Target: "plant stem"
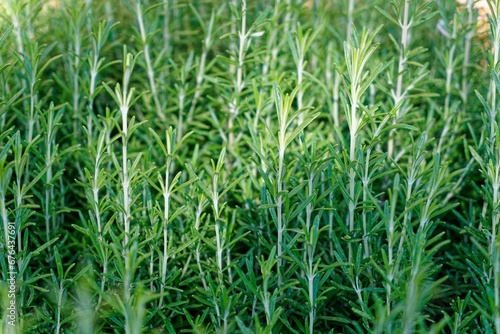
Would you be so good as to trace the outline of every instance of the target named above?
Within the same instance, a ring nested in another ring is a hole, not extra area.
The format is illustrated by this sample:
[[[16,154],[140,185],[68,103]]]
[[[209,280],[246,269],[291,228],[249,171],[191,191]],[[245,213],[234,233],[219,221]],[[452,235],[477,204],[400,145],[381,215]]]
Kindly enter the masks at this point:
[[[81,30],[83,26],[85,13],[86,11],[75,10],[74,15],[72,12],[72,15],[75,20],[71,25],[73,36],[72,46],[73,50],[73,57],[70,57],[71,69],[72,70],[73,88],[72,105],[74,121],[73,123],[74,129],[73,128],[75,138],[79,130],[78,127],[81,112],[80,107],[80,60],[82,56],[82,37]]]
[[[170,56],[171,52],[171,42],[170,21],[170,2],[171,1],[167,0],[164,3],[163,10],[164,14],[163,29],[163,40],[164,48],[166,56]]]
[[[409,22],[409,14],[410,0],[401,0],[404,1],[403,16],[402,20],[404,21],[400,23],[401,30],[400,51],[398,63],[397,77],[396,88],[392,95],[395,106],[399,104],[401,100],[406,97],[406,91],[404,88],[403,77],[404,79],[404,71],[406,67],[407,57],[407,51],[409,46],[410,40],[410,32],[411,22]],[[394,152],[394,145],[395,145],[393,136],[394,130],[389,134],[388,149],[388,160],[392,159]],[[399,108],[396,113],[396,116],[393,121],[393,124],[395,124],[400,120],[401,113]]]
[[[368,197],[368,193],[370,192],[369,185],[370,180],[369,169],[371,154],[372,149],[368,148],[366,153],[364,170],[364,174],[362,178],[363,195],[363,203],[367,203]],[[363,209],[362,212],[363,237],[364,258],[369,258],[370,256],[369,239],[367,221],[367,214],[366,209]]]
[[[55,333],[58,334],[60,333],[61,329],[61,310],[63,306],[62,304],[62,300],[64,291],[64,287],[62,281],[59,286],[57,297],[57,303],[56,322],[56,328]]]
[[[171,176],[174,161],[173,158],[174,148],[176,137],[175,131],[171,129],[166,132],[166,157],[164,177],[164,183],[162,187],[164,203],[163,228],[163,247],[162,262],[160,263],[161,273],[161,285],[160,292],[161,296],[159,302],[158,307],[161,308],[163,302],[166,283],[169,254],[169,243],[170,241],[168,231],[170,219],[170,202],[172,193]]]
[[[350,113],[351,117],[350,130],[350,142],[349,159],[352,165],[356,161],[356,155],[357,133],[358,128],[357,109],[358,98],[357,93],[357,83],[354,79],[351,88],[351,99]],[[348,206],[349,214],[348,212],[349,222],[349,232],[352,234],[354,231],[355,226],[354,213],[356,205],[355,202],[355,180],[356,172],[355,174],[354,164],[349,168],[349,201]],[[352,247],[352,243],[348,242],[348,259],[349,263],[352,263],[353,252]]]
[[[229,108],[229,115],[228,126],[229,136],[228,134],[229,142],[229,148],[231,152],[234,147],[234,121],[238,115],[240,110],[240,104],[239,99],[244,87],[243,76],[243,72],[248,36],[246,24],[247,16],[247,5],[246,0],[241,0],[241,27],[238,33],[237,65],[236,68],[236,78],[234,86],[234,96]]]
[[[277,218],[278,222],[277,227],[278,231],[277,250],[277,256],[278,260],[277,264],[278,280],[278,285],[280,288],[283,284],[281,269],[282,262],[281,258],[282,254],[282,249],[283,235],[285,228],[283,218],[283,189],[284,167],[285,146],[286,120],[280,124],[279,140],[278,153],[278,162],[277,185]]]
[[[497,227],[500,220],[500,215],[497,210],[492,210],[492,227],[490,247],[489,251],[491,255],[493,265],[490,273],[494,278],[493,286],[494,300],[494,304],[493,321],[495,325],[496,333],[500,333],[500,283],[499,279],[500,275],[499,250],[499,243],[497,240]],[[491,178],[493,194],[493,207],[498,207],[500,204],[499,192],[500,182],[500,162],[496,162]],[[497,160],[499,157],[497,154],[496,156]]]
[[[454,42],[448,50],[446,68],[446,79],[445,90],[446,94],[444,108],[443,113],[443,117],[445,121],[445,124],[441,133],[440,139],[438,144],[437,153],[441,153],[443,143],[446,138],[446,136],[450,129],[450,125],[452,120],[450,113],[450,103],[452,91],[452,81],[454,70],[454,65],[456,45]],[[453,31],[451,35],[452,40],[456,38],[456,25],[457,27],[456,15],[453,26]]]
[[[166,122],[166,117],[163,112],[162,106],[160,102],[157,88],[155,80],[155,73],[151,59],[150,50],[149,44],[147,39],[148,37],[145,29],[143,16],[142,9],[142,5],[140,0],[136,0],[136,18],[138,22],[141,41],[143,44],[143,51],[146,64],[146,69],[152,96],[155,106],[156,112],[162,122]],[[165,5],[168,6],[168,3]]]
[[[472,39],[474,35],[474,26],[476,23],[474,19],[474,10],[473,8],[474,4],[474,0],[467,0],[467,11],[468,15],[467,24],[467,29],[469,29],[465,36],[464,48],[464,52],[462,66],[462,80],[461,89],[460,93],[464,104],[467,104],[470,88],[469,86],[470,84],[468,80],[468,73],[470,64],[470,60],[472,44]]]
[[[212,187],[213,192],[212,195],[214,213],[215,225],[216,241],[217,249],[216,253],[218,272],[219,282],[222,286],[223,282],[223,269],[222,252],[223,254],[221,229],[219,205],[218,183],[218,179],[219,175],[216,171],[213,176],[213,182]]]

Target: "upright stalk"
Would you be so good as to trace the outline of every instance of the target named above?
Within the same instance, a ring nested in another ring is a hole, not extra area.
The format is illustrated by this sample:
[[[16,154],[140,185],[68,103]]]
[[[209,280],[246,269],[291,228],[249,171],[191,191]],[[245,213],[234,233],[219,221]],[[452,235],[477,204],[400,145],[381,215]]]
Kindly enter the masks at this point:
[[[404,310],[403,314],[404,320],[404,326],[403,333],[407,334],[414,333],[417,320],[420,315],[421,301],[428,298],[429,290],[426,291],[425,287],[437,283],[430,281],[424,282],[428,276],[425,269],[436,264],[432,261],[432,253],[447,241],[442,242],[430,250],[431,240],[430,235],[433,221],[431,220],[438,206],[438,196],[450,185],[446,184],[448,176],[447,170],[441,166],[441,161],[440,154],[435,154],[433,164],[429,181],[426,185],[426,191],[420,205],[420,209],[417,216],[419,223],[417,232],[410,231],[411,234],[407,240],[412,265],[408,282]],[[435,236],[434,241],[440,238]]]
[[[370,169],[369,171],[370,164],[370,160],[372,151],[372,147],[368,147],[367,150],[365,160],[364,170],[362,178],[362,186],[363,188],[362,193],[363,203],[367,203],[368,197],[369,192],[370,194]],[[362,219],[363,235],[363,240],[364,258],[370,258],[370,252],[368,231],[368,227],[367,210],[363,209],[361,215]]]
[[[102,69],[104,60],[101,56],[102,49],[109,36],[114,24],[104,21],[102,21],[97,24],[97,29],[94,30],[91,37],[92,41],[92,50],[89,55],[87,60],[88,64],[90,78],[89,79],[89,88],[88,86],[89,94],[87,104],[87,129],[91,139],[93,135],[93,121],[96,116],[94,102],[97,91],[97,78],[99,73]],[[88,144],[90,145],[91,141],[90,138]]]
[[[73,122],[73,129],[75,137],[79,130],[79,120],[81,115],[80,104],[80,72],[81,68],[80,61],[82,57],[82,30],[84,25],[88,7],[84,6],[83,10],[74,8],[69,17],[72,36],[73,40],[69,47],[70,51],[72,48],[72,53],[69,60],[71,66],[72,86],[72,96]]]
[[[334,123],[336,127],[340,127],[339,109],[340,94],[339,96],[342,75],[336,71],[335,74],[333,89],[333,111],[332,109]],[[349,42],[352,37],[352,33],[354,22],[354,14],[353,16],[354,8],[354,0],[349,0],[348,7],[347,20],[347,24],[346,37],[345,41]],[[333,51],[332,47],[329,46],[328,59],[330,58]]]
[[[187,115],[187,121],[188,123],[192,121],[194,114],[196,109],[197,103],[203,91],[202,86],[205,73],[206,62],[208,54],[213,42],[212,39],[213,29],[215,21],[215,14],[216,13],[212,12],[209,22],[205,29],[205,37],[202,44],[203,44],[202,51],[198,64],[196,78],[196,84],[193,97],[191,101],[191,106]],[[180,137],[184,132],[184,127],[182,127],[178,129]]]
[[[166,117],[164,114],[161,102],[160,101],[155,79],[155,72],[154,70],[150,52],[150,48],[144,22],[141,0],[136,0],[136,7],[135,9],[136,17],[139,27],[139,32],[142,44],[143,44],[143,52],[146,64],[146,70],[149,82],[151,92],[157,114],[162,122],[166,122]],[[168,2],[166,5],[168,6]]]
[[[363,30],[361,38],[358,42],[355,35],[350,42],[344,44],[344,52],[347,68],[347,75],[344,79],[344,84],[345,92],[349,100],[345,110],[349,128],[349,159],[350,167],[348,173],[348,228],[350,234],[354,233],[355,227],[355,211],[357,204],[355,187],[356,188],[357,163],[356,158],[358,151],[358,147],[359,131],[362,125],[363,116],[359,113],[358,108],[362,103],[362,96],[379,73],[380,67],[373,71],[365,68],[369,60],[374,54],[376,47],[371,45],[374,37],[379,29],[376,29],[373,33],[369,34],[366,30]],[[353,254],[352,243],[348,242],[348,259],[349,263],[353,263]]]
[[[406,94],[403,81],[404,75],[404,71],[406,67],[407,57],[407,52],[410,41],[410,32],[411,24],[409,21],[409,14],[410,0],[401,0],[404,2],[403,6],[402,21],[400,21],[401,32],[401,36],[399,48],[400,48],[397,71],[396,87],[392,92],[393,101],[395,106],[399,104],[401,100],[405,98]],[[394,152],[394,139],[393,137],[394,131],[391,132],[388,143],[388,160],[392,159]],[[394,119],[394,124],[399,121],[401,114],[399,108]]]
[[[400,188],[399,190],[399,174],[396,174],[393,185],[393,190],[391,194],[390,201],[390,205],[389,218],[388,223],[386,227],[387,231],[388,253],[387,258],[387,269],[388,267],[387,278],[388,282],[385,286],[386,290],[386,315],[389,317],[392,311],[392,287],[394,280],[395,272],[393,248],[396,240],[396,228],[395,224],[397,200]],[[392,333],[392,327],[389,323],[388,333]]]
[[[297,95],[297,106],[298,110],[303,109],[303,99],[304,95],[303,78],[305,72],[304,68],[306,64],[305,56],[315,37],[321,30],[319,29],[315,30],[311,35],[311,31],[307,31],[306,33],[303,33],[302,28],[300,24],[298,24],[296,33],[294,39],[292,39],[290,33],[288,36],[289,46],[292,52],[293,58],[296,66],[297,80],[297,86],[299,87]],[[300,114],[298,118],[298,124],[302,124],[304,115]]]
[[[349,0],[348,7],[347,20],[348,18],[347,26],[346,37],[346,41],[348,41],[352,38],[352,34],[354,23],[354,4],[355,0]]]
[[[281,91],[277,84],[274,84],[274,97],[275,107],[278,118],[277,151],[278,149],[276,175],[276,186],[274,198],[276,206],[276,212],[275,221],[277,228],[277,266],[278,286],[283,287],[282,269],[283,261],[282,256],[283,252],[282,245],[284,241],[284,237],[287,227],[287,222],[284,209],[285,199],[285,155],[287,147],[301,131],[311,123],[318,114],[309,115],[291,133],[287,133],[289,127],[293,120],[298,117],[303,110],[298,110],[292,114],[292,105],[299,89],[298,85],[289,95],[283,96]]]
[[[312,334],[314,333],[314,326],[316,319],[316,311],[317,293],[314,291],[319,288],[317,285],[318,281],[318,277],[317,269],[314,262],[314,257],[319,235],[319,231],[318,229],[319,223],[319,219],[315,219],[314,223],[307,232],[308,239],[306,245],[306,254],[307,252],[306,261],[306,276],[308,289],[307,294],[308,294],[309,312],[308,318],[309,326],[309,333]]]
[[[244,86],[243,77],[243,73],[246,50],[248,47],[248,42],[249,34],[247,31],[247,4],[246,0],[241,0],[241,26],[237,33],[238,37],[237,54],[236,77],[234,83],[234,87],[233,98],[229,106],[228,132],[229,148],[231,152],[234,147],[234,122],[240,111],[240,99]]]
[[[492,210],[492,216],[491,239],[489,248],[489,252],[491,255],[492,267],[490,270],[490,277],[493,276],[493,289],[494,299],[493,322],[495,326],[496,334],[500,333],[500,258],[500,243],[497,236],[497,229],[500,219],[500,213],[496,210]],[[500,184],[500,155],[496,154],[496,162],[494,166],[491,166],[489,170],[491,186],[493,191],[493,202],[492,200],[493,207],[498,207],[500,204],[499,192]]]
[[[471,51],[472,45],[472,39],[474,35],[474,28],[476,23],[474,19],[474,10],[473,8],[475,0],[467,0],[467,4],[466,6],[468,15],[467,24],[467,28],[468,30],[465,36],[464,48],[464,52],[462,66],[462,78],[461,89],[460,94],[465,105],[467,103],[470,89],[470,85],[468,75],[469,71]]]
[[[278,221],[277,228],[278,235],[277,238],[277,256],[278,260],[277,264],[278,280],[278,285],[280,288],[283,284],[281,269],[282,261],[281,257],[282,255],[282,250],[283,234],[285,231],[286,227],[284,223],[283,210],[283,195],[284,167],[284,162],[286,147],[286,140],[285,140],[287,120],[286,114],[284,114],[285,117],[279,121],[278,146],[278,159],[277,182],[277,223]]]
[[[166,133],[166,144],[165,146],[159,136],[150,128],[150,131],[156,139],[157,143],[162,149],[166,159],[165,166],[164,177],[162,177],[161,173],[158,173],[158,179],[163,199],[162,235],[163,239],[163,251],[159,258],[160,261],[159,266],[161,275],[160,288],[160,297],[158,307],[161,308],[163,304],[165,290],[167,281],[168,261],[171,256],[171,252],[169,248],[172,238],[169,234],[169,230],[171,217],[171,202],[172,196],[176,190],[181,174],[179,173],[172,178],[172,170],[174,167],[174,161],[177,144],[180,144],[186,137],[181,138],[177,143],[177,137],[176,130],[170,128]]]
[[[493,63],[491,64],[492,70],[496,72],[499,58],[500,46],[500,23],[499,10],[500,2],[496,0],[488,0],[491,1],[491,7],[494,11],[492,21],[493,19],[493,32],[492,30],[493,44],[492,50],[493,58]],[[493,152],[494,144],[494,138],[496,134],[495,128],[497,120],[497,100],[496,96],[497,92],[497,88],[494,81],[491,79],[489,88],[490,104],[490,114],[489,112],[490,120],[490,133],[489,140],[491,149]]]
[[[358,95],[357,88],[358,84],[355,80],[351,85],[351,96],[350,117],[351,115],[349,132],[350,134],[350,138],[349,161],[353,164],[356,162],[356,147],[357,141],[358,119],[357,111]],[[356,174],[354,165],[352,165],[349,171],[348,177],[349,181],[349,201],[348,206],[349,228],[349,232],[353,234],[355,226],[354,213],[356,205],[355,200],[355,187],[356,179],[355,181]],[[353,252],[351,243],[348,243],[348,259],[349,263],[352,263]]]
[[[130,248],[130,226],[132,218],[132,201],[131,180],[136,174],[136,163],[133,164],[131,171],[129,171],[128,144],[130,132],[128,119],[128,115],[131,107],[137,99],[136,97],[133,101],[134,88],[129,88],[129,85],[135,63],[137,58],[128,53],[126,47],[124,47],[123,72],[123,76],[122,85],[117,84],[114,91],[105,83],[102,84],[118,105],[122,120],[121,133],[122,158],[120,174],[123,206],[123,210],[120,216],[124,231],[123,244],[122,242],[125,266],[124,281],[124,299],[127,303],[130,298],[130,286],[132,278],[132,268]],[[133,130],[137,127],[132,122]]]
[[[57,219],[56,221],[57,216],[53,207],[54,205],[54,197],[53,164],[58,155],[58,146],[55,142],[55,137],[59,121],[62,115],[61,113],[54,114],[54,106],[51,102],[45,121],[43,122],[45,133],[44,139],[45,157],[45,168],[46,172],[45,177],[45,189],[44,193],[45,197],[44,210],[44,215],[46,234],[46,242],[48,243],[51,239],[51,233],[56,229]],[[51,250],[52,246],[48,246],[48,258],[51,265],[53,257]]]
[[[106,209],[100,209],[107,207],[102,204],[107,203],[107,199],[101,197],[101,190],[109,180],[102,169],[105,160],[109,156],[106,151],[109,143],[106,143],[106,126],[104,126],[104,130],[101,132],[97,141],[94,158],[92,162],[93,169],[92,178],[89,180],[90,184],[90,194],[88,197],[92,207],[91,214],[97,226],[97,239],[99,242],[99,251],[101,255],[101,262],[102,269],[100,287],[100,291],[105,291],[106,281],[106,276],[108,272],[109,250],[106,246],[103,231],[103,215]],[[102,302],[102,294],[99,294],[97,302],[95,306],[95,310],[98,310]],[[91,133],[88,133],[89,139],[88,138],[89,144],[92,140],[92,136]]]
[[[170,56],[171,52],[171,39],[170,22],[170,18],[171,4],[169,0],[164,1],[163,10],[163,18],[164,16],[163,25],[163,46],[165,53],[167,57]]]
[[[194,228],[198,235],[200,231],[200,227],[201,219],[203,212],[208,203],[208,201],[203,194],[198,194],[198,202],[195,208],[194,215]],[[199,237],[197,237],[195,243],[195,252],[196,262],[203,287],[205,291],[208,291],[208,286],[204,269],[201,260],[201,249],[202,251],[201,241]]]
[[[11,231],[14,226],[9,220],[9,215],[7,210],[6,201],[8,190],[12,175],[12,164],[7,162],[7,153],[10,147],[10,144],[7,144],[0,153],[0,213],[1,225],[4,231],[4,238],[3,242],[4,250],[5,254],[9,254],[8,250],[10,245],[14,245],[15,237],[9,238]],[[8,278],[4,277],[4,281]],[[13,246],[12,249],[16,249]]]
[[[219,191],[219,174],[222,166],[223,160],[219,159],[219,163],[215,170],[212,177],[212,203],[213,207],[215,224],[216,244],[216,260],[218,271],[219,284],[223,285],[223,261],[222,257],[224,249],[224,241],[222,237],[223,232],[221,228],[222,223],[221,220],[221,213]],[[224,158],[224,149],[220,156]],[[221,168],[217,168],[220,166]]]
[[[419,141],[415,146],[414,152],[409,159],[407,172],[406,175],[406,186],[404,214],[403,214],[401,235],[397,251],[398,256],[394,265],[394,273],[395,271],[394,279],[396,284],[398,281],[399,267],[403,258],[404,247],[404,243],[406,236],[409,231],[407,230],[410,225],[413,218],[413,210],[410,210],[414,204],[415,195],[419,189],[418,187],[418,180],[420,179],[422,171],[422,164],[426,156],[426,153],[423,149],[427,142],[427,136],[425,132],[421,137]]]
[[[489,113],[490,129],[489,138],[490,150],[489,155],[493,161],[488,161],[488,170],[490,185],[492,192],[491,223],[491,232],[489,250],[492,266],[490,270],[489,277],[493,276],[493,292],[494,296],[493,301],[494,302],[492,316],[496,333],[500,334],[500,242],[498,241],[497,230],[500,219],[500,214],[497,209],[500,204],[499,192],[500,184],[500,156],[499,152],[500,148],[499,130],[497,120],[498,107],[496,95],[499,88],[497,81],[492,78],[490,81],[490,108]],[[498,66],[500,47],[500,1],[489,1],[492,17],[490,21],[492,24],[493,50],[492,48],[493,57],[491,67],[494,76],[498,77],[499,73],[497,66]]]
[[[451,42],[452,43],[445,58],[446,64],[446,71],[445,92],[446,92],[444,108],[443,113],[443,117],[445,124],[440,137],[437,150],[438,153],[441,153],[443,144],[447,134],[450,130],[451,122],[453,119],[450,114],[451,112],[450,108],[450,104],[452,92],[452,80],[454,71],[456,44],[454,40],[456,36],[457,18],[455,15],[453,23],[453,30],[450,36]]]

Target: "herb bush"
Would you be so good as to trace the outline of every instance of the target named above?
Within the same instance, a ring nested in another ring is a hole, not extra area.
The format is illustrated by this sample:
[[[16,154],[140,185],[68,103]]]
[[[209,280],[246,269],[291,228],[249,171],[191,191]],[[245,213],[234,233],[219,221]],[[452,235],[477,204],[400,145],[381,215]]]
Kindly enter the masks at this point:
[[[477,26],[478,14],[471,0],[460,6],[449,0],[294,1],[154,1],[2,0],[0,15],[0,259],[1,333],[500,333],[500,142],[498,126],[500,95],[500,1],[490,0],[489,31]]]

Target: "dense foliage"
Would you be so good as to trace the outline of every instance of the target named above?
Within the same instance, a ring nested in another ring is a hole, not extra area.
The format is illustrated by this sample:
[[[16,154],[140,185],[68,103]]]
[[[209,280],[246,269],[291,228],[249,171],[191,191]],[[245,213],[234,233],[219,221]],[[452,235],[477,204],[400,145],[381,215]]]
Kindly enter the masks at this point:
[[[480,21],[472,0],[458,7],[454,1],[386,0],[275,0],[191,1],[3,0],[0,5],[0,288],[1,333],[434,333],[500,333],[500,139],[499,134],[500,82],[500,0],[490,0],[490,23]],[[490,31],[478,27],[478,21],[489,25]]]

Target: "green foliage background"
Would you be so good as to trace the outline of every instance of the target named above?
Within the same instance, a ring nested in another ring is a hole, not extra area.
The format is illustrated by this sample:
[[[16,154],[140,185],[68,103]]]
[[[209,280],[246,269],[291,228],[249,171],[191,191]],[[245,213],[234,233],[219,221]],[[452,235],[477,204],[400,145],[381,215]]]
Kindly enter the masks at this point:
[[[432,333],[500,333],[500,244],[499,229],[500,147],[498,128],[500,18],[492,14],[490,35],[477,35],[477,14],[472,1],[460,8],[452,1],[295,1],[77,1],[8,0],[0,3],[0,203],[1,333]],[[9,232],[15,230],[16,298],[9,297]],[[8,307],[14,299],[17,308],[13,327]],[[490,0],[491,13],[498,13],[500,2]]]

